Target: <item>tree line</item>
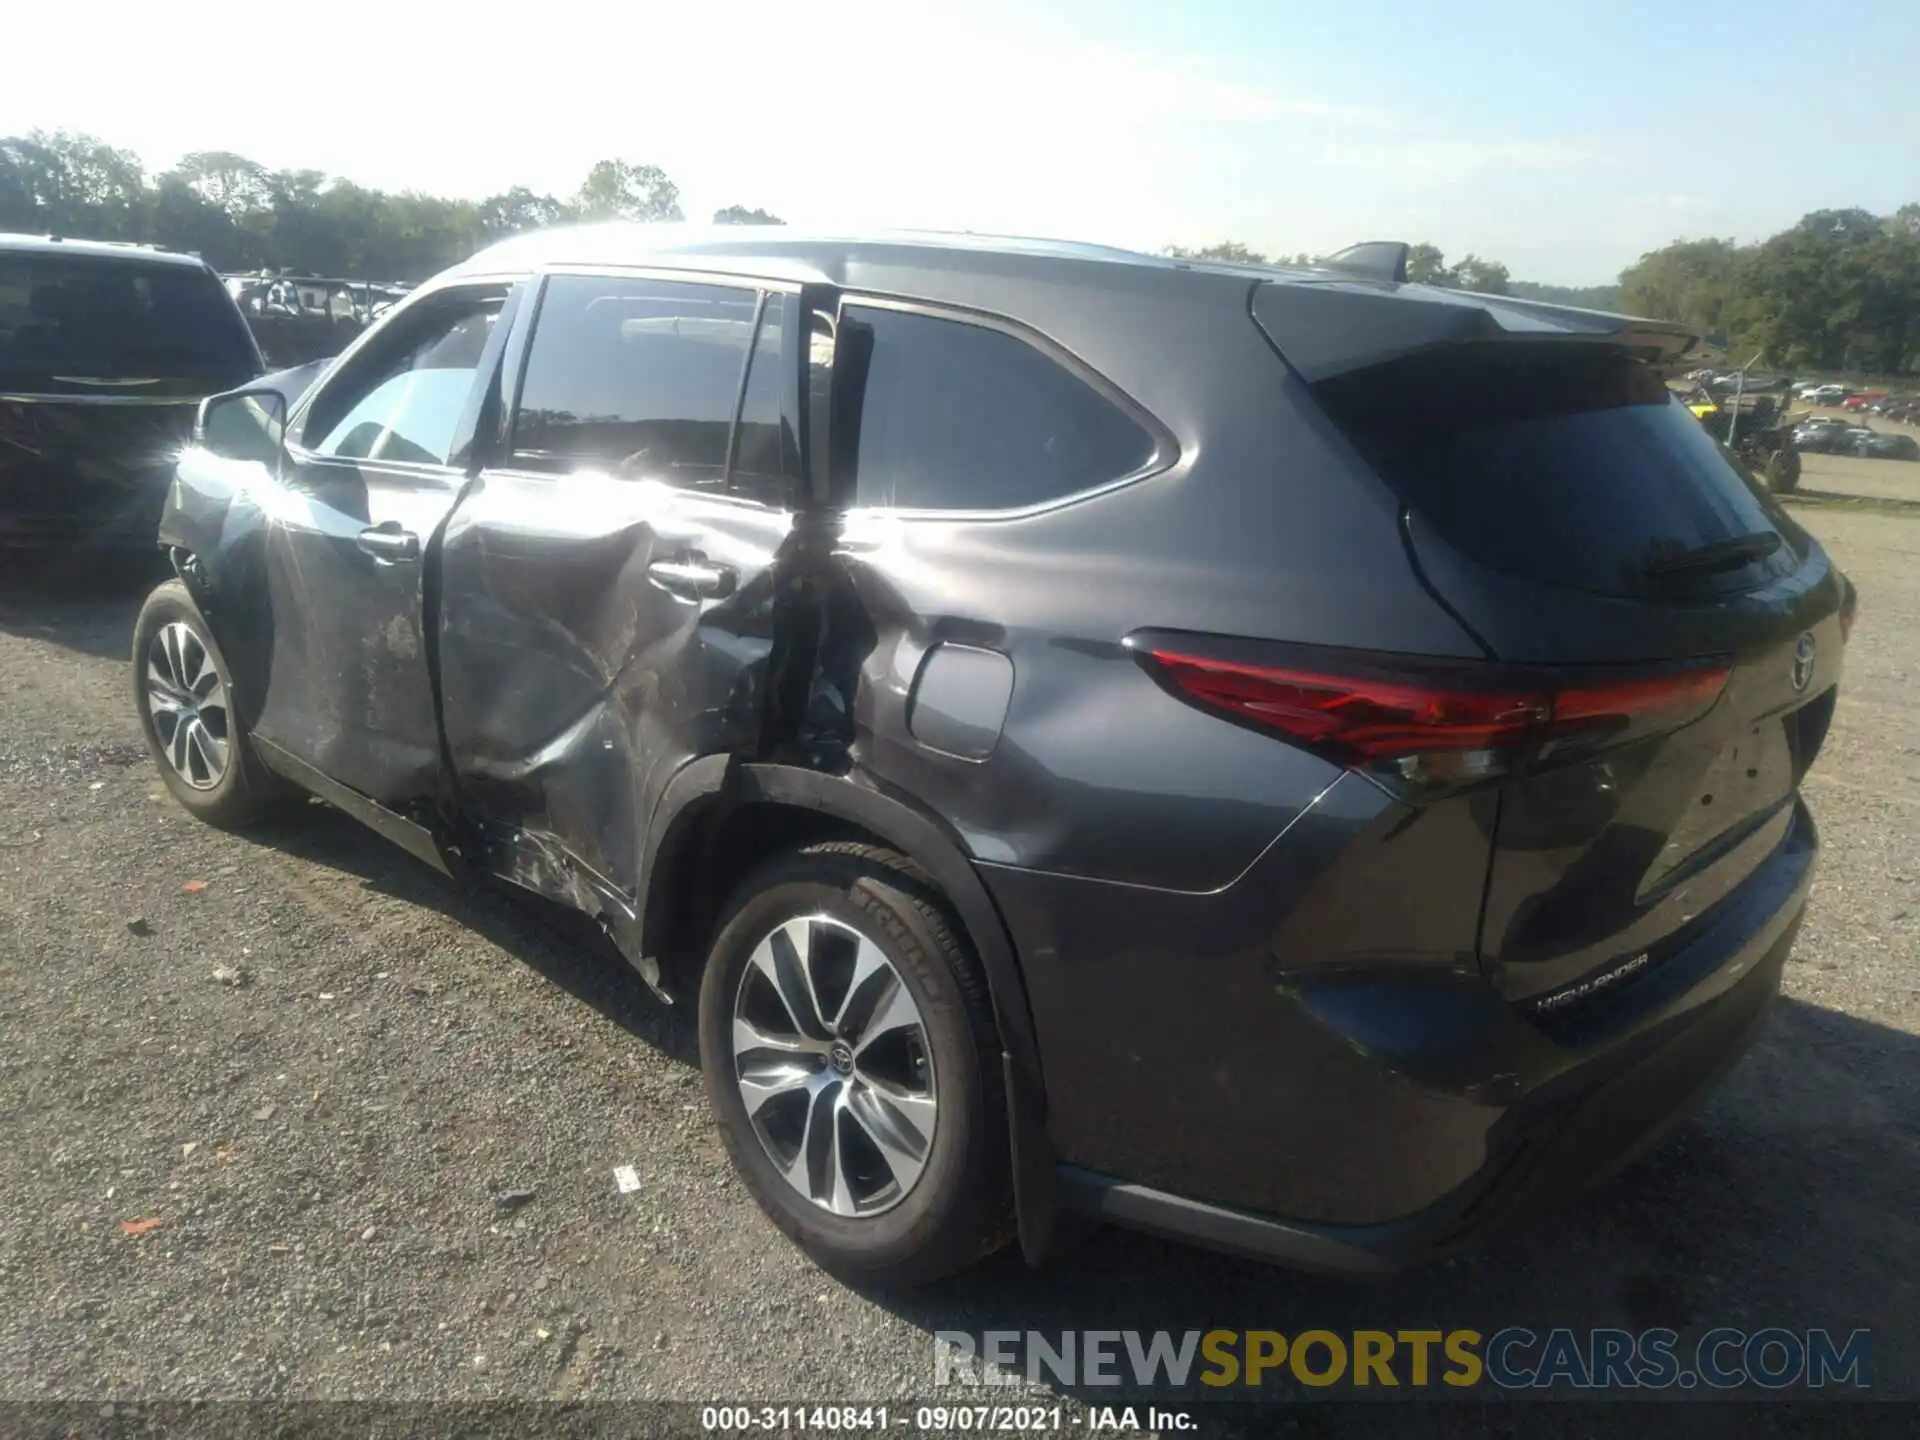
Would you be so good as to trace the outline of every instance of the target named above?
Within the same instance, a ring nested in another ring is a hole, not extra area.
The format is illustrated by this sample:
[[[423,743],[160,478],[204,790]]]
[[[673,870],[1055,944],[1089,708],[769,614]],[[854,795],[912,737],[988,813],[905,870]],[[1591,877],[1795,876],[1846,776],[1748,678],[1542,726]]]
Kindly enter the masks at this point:
[[[233,151],[198,151],[159,173],[149,173],[136,154],[85,134],[38,131],[0,139],[0,230],[143,242],[198,253],[224,273],[257,270],[408,281],[421,280],[491,242],[522,231],[580,219],[683,220],[678,186],[657,166],[611,158],[592,165],[575,192],[562,197],[517,186],[479,201],[375,190],[311,169],[271,169]],[[1450,265],[1440,248],[1426,241],[1411,247],[1409,277],[1424,283],[1627,312],[1686,323],[1725,340],[1731,354],[1797,370],[1895,375],[1920,370],[1920,203],[1882,217],[1863,209],[1820,210],[1764,241],[1743,246],[1727,239],[1682,240],[1642,256],[1611,285],[1568,288],[1514,280],[1506,264],[1471,254]],[[1248,263],[1313,263],[1311,255],[1271,256],[1230,240],[1199,249],[1167,248],[1170,255]],[[712,215],[715,223],[780,224],[766,210],[730,204]]]
[[[189,154],[166,171],[150,174],[136,154],[85,134],[38,131],[0,139],[0,231],[149,243],[199,254],[224,274],[257,270],[381,280],[418,281],[513,233],[564,222],[613,219],[683,220],[679,189],[660,167],[613,158],[593,164],[575,193],[561,197],[517,187],[476,202],[413,192],[383,192],[311,169],[271,169],[236,152],[210,151]],[[731,205],[714,213],[714,223],[782,224],[764,209]]]
[[[1684,240],[1645,255],[1622,274],[1624,308],[1634,313],[1680,321],[1725,338],[1730,353],[1742,362],[1757,353],[1768,366],[1797,370],[1896,376],[1920,370],[1920,204],[1909,204],[1884,217],[1863,209],[1819,210],[1764,241],[1744,246],[1722,239]]]
[[[1910,204],[1885,217],[1860,209],[1815,211],[1767,240],[1743,246],[1729,239],[1681,240],[1643,255],[1611,285],[1567,287],[1512,280],[1507,265],[1471,255],[1449,267],[1440,248],[1424,242],[1410,248],[1410,280],[1494,295],[1504,294],[1680,322],[1706,333],[1742,363],[1756,356],[1770,368],[1894,376],[1920,371],[1920,204]],[[1237,241],[1196,248],[1168,247],[1167,255],[1244,263],[1313,264],[1313,255],[1266,256]]]
[[[1507,265],[1470,254],[1450,267],[1442,250],[1428,241],[1410,246],[1407,275],[1410,281],[1495,295],[1509,294],[1601,308],[1609,297],[1617,297],[1617,287],[1560,287],[1513,281]],[[1162,253],[1172,257],[1287,266],[1311,266],[1326,258],[1307,254],[1268,256],[1239,242],[1229,241],[1195,249],[1169,245]]]

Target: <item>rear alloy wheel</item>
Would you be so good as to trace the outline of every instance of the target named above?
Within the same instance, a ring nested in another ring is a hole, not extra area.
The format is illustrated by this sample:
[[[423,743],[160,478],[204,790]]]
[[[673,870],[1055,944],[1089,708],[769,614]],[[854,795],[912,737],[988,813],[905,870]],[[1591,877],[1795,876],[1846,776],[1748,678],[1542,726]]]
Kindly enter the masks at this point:
[[[885,1284],[924,1283],[962,1268],[1007,1239],[1011,1209],[1005,1102],[992,1009],[976,962],[930,881],[901,856],[878,847],[837,842],[807,847],[764,865],[737,890],[714,941],[700,995],[701,1048],[708,1089],[734,1162],[762,1208],[824,1267],[856,1280]]]
[[[132,655],[135,704],[143,733],[165,785],[184,807],[211,823],[231,827],[251,821],[288,789],[260,765],[248,744],[244,726],[234,709],[232,676],[187,588],[177,579],[158,586],[147,599],[136,622]]]
[[[937,1130],[939,1106],[925,1022],[904,981],[879,944],[823,912],[786,921],[752,949],[735,995],[732,1035],[734,1079],[762,1147],[792,1189],[839,1217],[878,1214],[905,1200],[922,1175]]]

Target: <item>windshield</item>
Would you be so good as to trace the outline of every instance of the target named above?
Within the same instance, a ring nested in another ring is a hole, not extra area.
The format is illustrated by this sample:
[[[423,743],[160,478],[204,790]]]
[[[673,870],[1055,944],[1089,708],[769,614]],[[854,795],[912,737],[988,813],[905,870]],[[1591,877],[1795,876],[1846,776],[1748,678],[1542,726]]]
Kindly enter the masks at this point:
[[[0,252],[0,383],[18,387],[58,380],[112,380],[160,377],[221,379],[250,375],[257,367],[245,326],[217,278],[202,270],[128,259]]]

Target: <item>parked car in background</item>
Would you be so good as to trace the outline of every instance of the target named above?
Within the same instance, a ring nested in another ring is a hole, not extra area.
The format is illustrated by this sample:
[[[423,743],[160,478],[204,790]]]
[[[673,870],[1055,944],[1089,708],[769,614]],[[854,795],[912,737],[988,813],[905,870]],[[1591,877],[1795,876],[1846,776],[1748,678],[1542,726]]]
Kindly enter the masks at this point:
[[[1849,433],[1846,439],[1848,452],[1866,458],[1908,460],[1920,460],[1920,441],[1907,434],[1877,432],[1865,428]]]
[[[1803,392],[1803,397],[1810,403],[1817,406],[1832,406],[1841,404],[1851,394],[1845,386],[1834,384],[1818,385]]]
[[[191,437],[196,409],[202,399],[260,374],[263,359],[243,319],[214,272],[197,258],[138,246],[0,234],[0,547],[57,547],[84,550],[136,549],[149,554],[174,460]]]
[[[208,401],[160,530],[181,575],[151,595],[134,628],[133,705],[164,784],[199,817],[242,825],[286,791],[313,791],[438,868],[500,878],[589,915],[650,984],[692,1006],[715,1122],[748,1189],[783,1231],[834,1270],[875,1283],[932,1280],[1015,1238],[1037,1258],[1061,1207],[1326,1270],[1377,1273],[1515,1224],[1613,1172],[1687,1110],[1744,1048],[1775,995],[1811,882],[1817,837],[1799,789],[1832,719],[1854,592],[1815,540],[1728,458],[1661,378],[1695,342],[1681,326],[1405,284],[1407,246],[1369,245],[1307,273],[985,237],[701,236],[621,224],[518,236],[425,284],[296,398],[254,388]]]
[[[276,366],[293,366],[336,355],[355,339],[371,318],[372,293],[366,284],[335,278],[304,276],[249,275],[228,277],[227,286],[246,316],[268,364]]]
[[[1819,453],[1847,453],[1851,448],[1853,435],[1867,432],[1866,427],[1834,417],[1811,417],[1800,422],[1791,432],[1790,442],[1797,451]]]
[[[1850,411],[1863,411],[1888,398],[1887,393],[1875,391],[1850,394],[1839,402],[1841,408]]]

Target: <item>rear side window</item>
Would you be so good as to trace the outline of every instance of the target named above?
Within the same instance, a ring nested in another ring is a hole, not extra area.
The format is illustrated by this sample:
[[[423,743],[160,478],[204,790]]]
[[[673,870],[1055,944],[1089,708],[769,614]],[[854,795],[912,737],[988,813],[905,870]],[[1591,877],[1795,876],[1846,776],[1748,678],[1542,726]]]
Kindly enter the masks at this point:
[[[218,279],[200,268],[107,258],[0,252],[0,371],[12,386],[54,376],[94,379],[187,378],[227,381],[251,376],[258,367],[243,321]]]
[[[546,283],[527,360],[513,435],[515,463],[557,471],[600,470],[622,478],[652,478],[679,485],[717,485],[725,473],[730,432],[754,329],[758,293],[750,289],[606,276],[556,276]]]
[[[850,325],[870,330],[871,347],[855,455],[854,503],[862,506],[949,510],[1001,510],[1048,502],[1121,479],[1145,468],[1156,454],[1153,437],[1118,405],[1052,357],[1009,333],[977,324],[874,307],[850,306],[843,311],[842,346]]]
[[[1596,348],[1576,352],[1504,345],[1455,348],[1345,374],[1315,386],[1329,415],[1417,515],[1455,549],[1488,568],[1564,587],[1611,595],[1671,593],[1675,584],[1661,574],[1680,558],[1741,537],[1777,532],[1775,511],[1756,482],[1725,452],[1653,371],[1621,352]],[[1724,589],[1752,583],[1755,566],[1792,561],[1784,542],[1777,560],[1697,577],[1695,588]]]

